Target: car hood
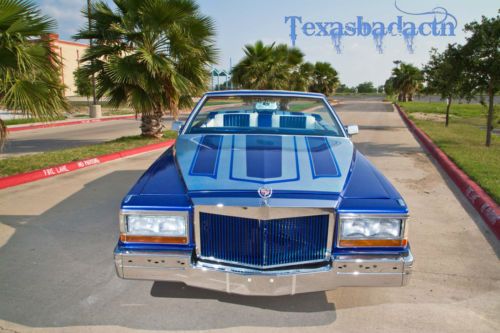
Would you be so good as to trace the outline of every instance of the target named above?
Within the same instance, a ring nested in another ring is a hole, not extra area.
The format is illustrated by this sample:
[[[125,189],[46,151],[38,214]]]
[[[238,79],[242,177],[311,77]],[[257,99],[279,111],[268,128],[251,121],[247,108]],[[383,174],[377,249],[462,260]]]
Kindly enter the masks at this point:
[[[186,186],[189,192],[255,191],[263,187],[280,192],[296,191],[301,192],[314,192],[341,193],[348,177],[354,153],[353,143],[348,138],[334,137],[278,135],[221,135],[217,134],[197,135],[190,135],[181,135],[176,142],[175,151],[176,160]]]

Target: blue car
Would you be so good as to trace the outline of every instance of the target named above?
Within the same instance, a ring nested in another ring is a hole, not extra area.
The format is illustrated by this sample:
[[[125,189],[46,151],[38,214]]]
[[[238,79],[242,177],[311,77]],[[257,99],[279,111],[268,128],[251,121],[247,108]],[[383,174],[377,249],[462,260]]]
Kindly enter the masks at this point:
[[[122,278],[182,282],[191,286],[244,295],[285,295],[334,289],[338,287],[383,286],[401,286],[408,283],[413,263],[407,236],[408,207],[402,197],[390,183],[355,147],[349,138],[358,131],[357,126],[344,126],[323,94],[277,91],[222,91],[208,93],[203,96],[185,123],[179,129],[179,136],[174,146],[163,153],[140,178],[122,201],[120,216],[120,237],[114,252],[117,275]]]

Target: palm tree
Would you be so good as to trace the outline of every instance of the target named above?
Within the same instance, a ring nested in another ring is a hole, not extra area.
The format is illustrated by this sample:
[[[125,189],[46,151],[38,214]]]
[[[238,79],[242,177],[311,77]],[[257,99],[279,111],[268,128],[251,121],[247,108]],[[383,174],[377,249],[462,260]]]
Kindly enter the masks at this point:
[[[314,66],[314,70],[312,80],[312,84],[310,87],[310,91],[322,93],[328,96],[332,95],[335,91],[336,88],[340,83],[338,76],[338,72],[327,62],[316,62]]]
[[[302,63],[304,55],[299,49],[289,47],[285,44],[276,45],[275,43],[266,46],[262,41],[258,41],[253,45],[246,45],[244,48],[245,57],[233,68],[232,75],[233,83],[243,88],[250,89],[290,89],[290,85],[292,74],[298,65]]]
[[[291,85],[290,89],[296,91],[308,91],[310,86],[311,86],[315,68],[313,64],[307,62],[302,64],[292,73],[291,80]]]
[[[398,93],[398,101],[402,101],[404,102],[413,100],[413,95],[418,89],[423,79],[422,71],[413,65],[398,61],[393,62],[397,65],[392,71],[392,81],[394,86],[394,90]]]
[[[215,63],[216,53],[214,46],[214,24],[210,18],[201,14],[198,5],[192,0],[114,0],[115,11],[104,1],[95,2],[90,9],[90,27],[82,28],[74,38],[79,39],[94,39],[93,46],[87,51],[82,60],[88,63],[83,67],[87,74],[96,76],[97,97],[109,96],[111,106],[118,107],[124,103],[135,109],[136,114],[142,114],[141,135],[161,137],[163,127],[161,119],[167,109],[177,120],[180,108],[191,106],[193,96],[199,95],[206,88],[209,78],[209,65]],[[88,18],[87,11],[83,14]]]
[[[26,0],[0,0],[0,107],[18,111],[41,120],[49,120],[59,115],[62,110],[67,109],[68,105],[64,97],[63,88],[59,76],[60,60],[50,46],[51,40],[47,37],[55,28],[55,21],[41,14],[35,4]],[[6,134],[6,128],[4,122],[0,119],[0,142],[4,141]]]

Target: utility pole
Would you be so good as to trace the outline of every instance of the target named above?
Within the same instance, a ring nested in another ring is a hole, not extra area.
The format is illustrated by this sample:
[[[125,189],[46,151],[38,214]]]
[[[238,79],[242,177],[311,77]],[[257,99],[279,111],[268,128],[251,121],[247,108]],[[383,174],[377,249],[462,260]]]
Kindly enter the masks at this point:
[[[95,74],[93,73],[91,78],[93,103],[90,107],[89,114],[91,118],[99,118],[102,116],[101,111],[101,106],[97,104],[96,92],[95,85]],[[88,25],[89,33],[91,33],[91,0],[87,0],[87,5]],[[93,41],[91,37],[89,40],[89,46],[91,49],[93,45]],[[93,64],[93,59],[92,61],[92,66]]]
[[[231,90],[233,89],[232,76],[232,59],[230,56],[229,63],[229,71],[228,75],[229,81],[229,89]]]

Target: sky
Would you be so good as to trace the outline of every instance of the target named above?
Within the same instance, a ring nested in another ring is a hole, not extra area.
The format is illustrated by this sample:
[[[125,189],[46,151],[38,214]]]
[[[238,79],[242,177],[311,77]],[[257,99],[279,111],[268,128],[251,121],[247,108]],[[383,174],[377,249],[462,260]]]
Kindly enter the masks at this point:
[[[219,63],[215,67],[219,69],[228,69],[242,58],[244,45],[260,40],[269,43],[275,42],[292,45],[290,34],[294,35],[291,22],[295,22],[295,46],[300,48],[305,55],[305,60],[313,62],[320,61],[329,62],[339,73],[341,82],[351,86],[367,81],[380,85],[389,77],[394,60],[400,60],[420,66],[428,61],[431,47],[443,50],[448,43],[465,43],[464,25],[469,22],[480,19],[482,15],[490,17],[495,16],[500,8],[500,2],[496,0],[422,0],[418,1],[406,0],[276,0],[197,0],[202,13],[213,18],[217,32],[216,43],[219,50]],[[44,14],[56,19],[61,39],[71,40],[71,36],[85,23],[80,12],[87,0],[36,0]],[[411,35],[421,27],[423,33],[429,36],[414,35],[411,53],[404,37],[397,34],[397,26],[398,15],[405,25],[399,30]],[[380,23],[387,29],[391,22],[395,22],[392,31],[395,36],[387,35],[382,38],[377,49],[374,36],[368,31],[374,29],[381,32]],[[439,35],[435,36],[431,33],[432,27],[428,22],[444,20],[446,11],[448,15],[443,23],[449,23],[442,34],[438,24],[434,33]],[[347,22],[354,22],[356,30],[348,30]],[[364,30],[357,30],[359,16]],[[332,41],[331,29],[335,27],[333,37],[337,44]],[[285,17],[297,17],[290,19],[285,23]],[[380,22],[377,26],[374,22]],[[412,30],[413,24],[416,30]]]

